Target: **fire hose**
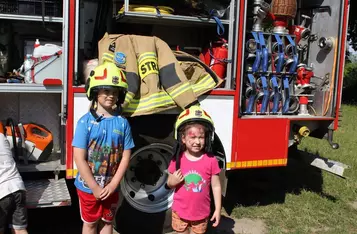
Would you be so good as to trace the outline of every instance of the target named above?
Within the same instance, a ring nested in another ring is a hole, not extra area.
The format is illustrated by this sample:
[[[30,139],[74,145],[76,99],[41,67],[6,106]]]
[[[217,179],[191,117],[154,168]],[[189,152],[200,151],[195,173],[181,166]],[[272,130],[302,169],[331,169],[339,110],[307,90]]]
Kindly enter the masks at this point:
[[[271,80],[274,92],[273,97],[273,104],[272,113],[276,114],[278,111],[279,107],[279,103],[281,96],[279,92],[279,88],[277,80],[276,74],[280,74],[282,72],[284,61],[284,57],[283,44],[281,39],[278,34],[274,34],[277,43],[278,49],[278,56],[276,68],[275,67],[276,72],[275,74],[273,73]]]
[[[150,13],[155,14],[155,13],[159,16],[161,16],[161,14],[170,15],[171,15],[174,13],[174,9],[170,8],[172,7],[164,6],[158,6],[144,5],[140,5],[130,4],[129,7],[129,11],[136,12]],[[119,10],[118,14],[123,14],[124,12],[125,7],[123,4],[123,7]]]
[[[256,54],[254,62],[252,66],[252,73],[249,73],[248,76],[249,81],[252,91],[251,89],[251,93],[249,97],[248,104],[246,111],[247,114],[251,114],[252,112],[255,100],[255,98],[258,92],[257,91],[257,87],[255,82],[255,78],[253,74],[257,72],[260,66],[261,54],[261,50],[260,41],[257,32],[252,32],[252,35],[256,44],[256,48],[255,52]]]
[[[297,67],[298,61],[298,57],[295,43],[293,39],[292,39],[290,35],[285,36],[288,38],[290,45],[292,45],[292,54],[293,56],[292,61],[289,67],[288,74],[285,75],[283,79],[284,97],[285,100],[284,101],[282,113],[287,113],[289,110],[290,98],[289,81],[289,77],[293,75],[295,72]]]
[[[265,74],[267,73],[268,67],[268,55],[269,57],[268,51],[265,44],[265,41],[263,33],[260,32],[259,35],[260,44],[262,52],[262,72],[261,79],[263,91],[263,97],[262,104],[260,112],[263,113],[267,112],[266,111],[269,99],[269,94],[267,80]]]

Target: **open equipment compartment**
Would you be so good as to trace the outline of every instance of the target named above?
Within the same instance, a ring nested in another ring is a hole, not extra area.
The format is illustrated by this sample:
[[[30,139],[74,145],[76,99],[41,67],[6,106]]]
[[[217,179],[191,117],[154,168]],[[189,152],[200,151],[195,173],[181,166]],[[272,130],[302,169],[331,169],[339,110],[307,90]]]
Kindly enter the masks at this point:
[[[0,0],[0,97],[2,105],[0,119],[6,127],[6,133],[15,158],[17,167],[23,178],[27,192],[26,204],[28,208],[66,206],[71,204],[71,199],[67,187],[65,179],[59,177],[66,167],[65,134],[67,91],[67,42],[67,23],[64,13],[68,8],[68,0]]]
[[[166,42],[172,50],[182,50],[198,57],[203,50],[210,47],[210,42],[215,42],[222,38],[228,41],[227,45],[228,55],[224,62],[226,66],[223,79],[226,81],[217,89],[234,89],[235,70],[233,71],[234,58],[235,54],[234,41],[236,36],[234,26],[236,11],[236,5],[235,1],[224,1],[223,17],[211,17],[204,11],[200,15],[191,8],[191,13],[186,1],[177,1],[168,3],[161,1],[151,1],[149,5],[146,1],[110,1],[106,2],[102,1],[82,1],[79,13],[79,43],[77,64],[78,74],[74,83],[75,86],[80,86],[84,84],[86,78],[84,72],[83,64],[90,64],[92,59],[97,59],[98,53],[97,43],[103,37],[105,32],[112,34],[130,34],[150,36],[155,36]],[[144,8],[137,8],[138,4],[142,5],[145,4]],[[110,14],[104,14],[109,11],[114,13]],[[218,32],[223,34],[218,36]],[[156,8],[153,6],[161,6]]]
[[[340,50],[341,43],[338,39],[342,29],[342,21],[343,1],[321,0],[295,0],[283,6],[281,1],[276,1],[249,0],[248,4],[244,54],[244,73],[241,82],[241,104],[240,114],[245,118],[255,117],[262,118],[266,117],[311,118],[330,118],[335,116],[339,63],[339,54],[345,52]]]

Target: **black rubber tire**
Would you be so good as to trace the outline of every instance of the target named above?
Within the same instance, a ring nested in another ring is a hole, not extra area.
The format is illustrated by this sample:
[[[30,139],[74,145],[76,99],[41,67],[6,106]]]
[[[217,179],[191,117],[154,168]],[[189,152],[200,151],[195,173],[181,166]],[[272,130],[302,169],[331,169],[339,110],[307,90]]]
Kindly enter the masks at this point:
[[[171,209],[157,213],[145,213],[135,209],[125,200],[123,195],[120,194],[119,206],[115,220],[115,229],[121,234],[132,234],[141,233],[160,234],[172,232],[171,221]],[[132,151],[132,153],[144,146],[154,143],[161,143],[173,146],[174,142],[173,133],[173,127],[176,119],[176,115],[150,115],[148,116],[143,116],[131,118],[128,119],[131,126],[133,138],[135,143],[135,147]],[[160,130],[158,132],[158,126]]]

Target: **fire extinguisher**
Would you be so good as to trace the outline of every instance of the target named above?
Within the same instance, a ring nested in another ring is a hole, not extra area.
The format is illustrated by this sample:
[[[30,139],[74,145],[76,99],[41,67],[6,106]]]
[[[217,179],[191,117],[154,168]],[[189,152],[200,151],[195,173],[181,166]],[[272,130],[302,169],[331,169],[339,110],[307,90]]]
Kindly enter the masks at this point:
[[[228,60],[227,61],[228,55],[228,44],[226,40],[222,38],[220,39],[222,40],[211,43],[210,48],[208,48],[204,49],[202,53],[199,57],[201,61],[202,61],[214,71],[217,75],[219,78],[224,79],[226,75],[226,71]]]

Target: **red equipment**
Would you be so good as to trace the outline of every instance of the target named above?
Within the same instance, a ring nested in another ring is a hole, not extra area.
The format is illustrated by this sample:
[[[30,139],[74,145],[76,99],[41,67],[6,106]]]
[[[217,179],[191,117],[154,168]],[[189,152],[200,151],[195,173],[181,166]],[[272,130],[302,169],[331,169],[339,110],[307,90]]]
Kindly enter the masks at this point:
[[[309,86],[310,86],[310,78],[314,76],[314,72],[313,72],[311,67],[307,67],[306,65],[302,65],[298,67],[297,72],[297,78],[296,82],[298,86],[303,88]]]
[[[302,39],[306,40],[310,35],[310,29],[306,28],[305,23],[306,23],[306,19],[310,19],[312,18],[305,15],[301,15],[302,18],[304,18],[301,24],[299,25],[294,25],[290,27],[290,34],[294,34],[296,37],[296,43],[297,45],[300,41]]]
[[[227,62],[228,54],[228,45],[226,40],[224,39],[219,40],[221,41],[212,42],[210,48],[204,49],[202,53],[199,57],[201,61],[202,61],[214,71],[217,75],[219,78],[224,79],[226,75]]]

